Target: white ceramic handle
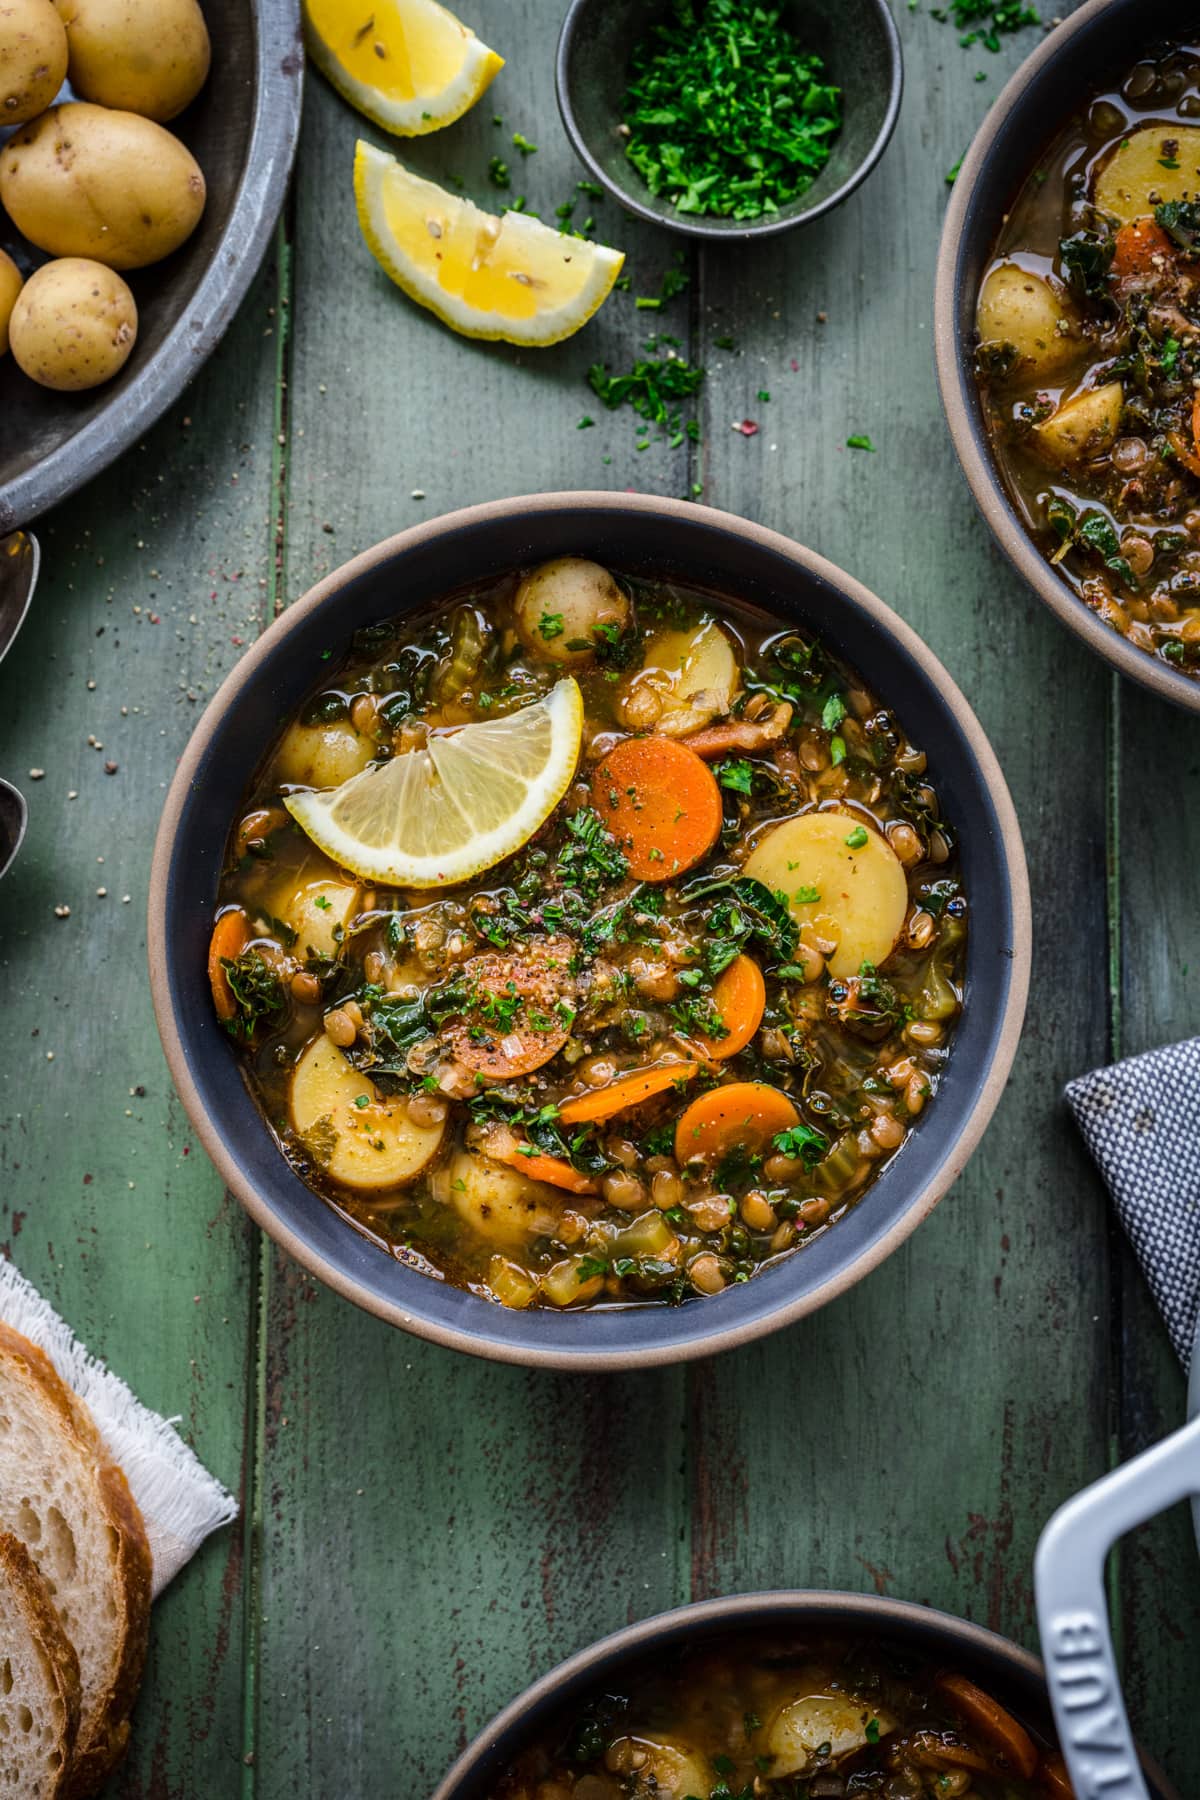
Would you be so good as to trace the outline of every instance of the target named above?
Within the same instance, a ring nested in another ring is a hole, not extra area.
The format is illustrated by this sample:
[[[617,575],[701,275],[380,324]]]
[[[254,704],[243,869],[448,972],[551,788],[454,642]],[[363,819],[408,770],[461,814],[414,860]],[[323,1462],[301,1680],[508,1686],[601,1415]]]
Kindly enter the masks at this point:
[[[1200,1419],[1196,1419],[1163,1442],[1089,1487],[1058,1510],[1041,1535],[1035,1561],[1035,1590],[1043,1656],[1062,1751],[1078,1800],[1150,1800],[1126,1714],[1109,1625],[1104,1576],[1107,1554],[1117,1540],[1139,1524],[1188,1496],[1200,1494]]]

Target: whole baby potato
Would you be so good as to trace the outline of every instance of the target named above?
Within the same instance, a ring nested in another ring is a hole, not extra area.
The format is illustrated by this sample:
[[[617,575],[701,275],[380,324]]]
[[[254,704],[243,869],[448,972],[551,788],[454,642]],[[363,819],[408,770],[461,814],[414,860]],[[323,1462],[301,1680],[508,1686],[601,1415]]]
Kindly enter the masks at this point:
[[[137,311],[133,296],[124,280],[107,266],[93,260],[66,258],[49,262],[34,272],[21,290],[10,319],[10,340],[14,358],[24,373],[43,386],[64,392],[92,388],[114,376],[126,362],[137,336]]]
[[[9,347],[9,321],[23,283],[23,278],[17,266],[7,254],[0,249],[0,355],[6,353]]]
[[[126,110],[160,122],[172,119],[188,105],[203,85],[209,70],[211,54],[208,30],[197,0],[52,0],[66,29],[71,87],[83,98],[111,108]]]
[[[194,229],[205,207],[205,178],[191,153],[165,128],[132,112],[111,110],[87,103],[66,103],[54,107],[15,132],[0,150],[0,200],[15,225],[30,241],[53,256],[92,258],[116,269],[138,268],[162,259],[182,244]]]
[[[33,118],[51,104],[67,75],[68,50],[66,32],[51,0],[0,0],[0,127],[21,123]]]

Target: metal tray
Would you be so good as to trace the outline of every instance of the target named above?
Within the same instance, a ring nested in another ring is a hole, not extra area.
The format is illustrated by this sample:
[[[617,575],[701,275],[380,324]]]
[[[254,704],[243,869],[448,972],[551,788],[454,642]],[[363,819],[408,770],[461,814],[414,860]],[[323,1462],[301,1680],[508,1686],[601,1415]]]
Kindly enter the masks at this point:
[[[204,170],[208,193],[205,214],[191,240],[161,263],[127,275],[139,308],[139,337],[133,355],[117,379],[85,394],[61,394],[37,387],[5,356],[0,361],[0,537],[62,500],[135,443],[174,401],[217,344],[257,272],[281,209],[298,139],[303,69],[298,0],[202,0],[213,46],[212,70],[198,99],[169,127],[187,143]],[[0,243],[27,273],[44,258],[24,243],[0,213]]]

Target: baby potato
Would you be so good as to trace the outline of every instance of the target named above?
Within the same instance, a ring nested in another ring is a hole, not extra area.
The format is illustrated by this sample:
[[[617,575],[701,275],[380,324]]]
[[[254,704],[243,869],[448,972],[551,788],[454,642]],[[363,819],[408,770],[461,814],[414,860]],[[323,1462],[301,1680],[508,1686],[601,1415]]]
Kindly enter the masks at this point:
[[[301,958],[310,954],[327,958],[336,958],[346,930],[358,907],[359,891],[358,885],[327,879],[319,879],[296,886],[275,898],[274,913],[296,933],[295,951]]]
[[[9,347],[9,325],[10,317],[23,284],[23,278],[15,262],[0,249],[0,355],[6,354]]]
[[[1123,223],[1153,213],[1157,204],[1172,200],[1193,199],[1200,195],[1200,126],[1147,123],[1126,134],[1093,181],[1094,206]]]
[[[676,1739],[664,1736],[637,1734],[615,1740],[608,1754],[616,1759],[626,1749],[636,1758],[636,1794],[661,1796],[663,1800],[688,1800],[712,1791],[717,1775],[701,1752]]]
[[[545,562],[521,580],[513,604],[517,631],[527,651],[542,660],[579,668],[593,661],[597,630],[602,627],[623,631],[629,621],[629,600],[610,573],[600,565],[582,558],[564,557]]]
[[[977,311],[977,326],[981,344],[1008,344],[1018,353],[1011,374],[1045,377],[1070,362],[1079,349],[1077,321],[1073,305],[1044,278],[1011,262],[992,269],[982,286]]]
[[[462,1149],[451,1160],[447,1171],[450,1201],[463,1220],[485,1239],[512,1248],[556,1229],[565,1203],[565,1195],[481,1154]]]
[[[22,123],[37,116],[51,104],[67,76],[68,49],[66,32],[51,0],[0,0],[0,127]]]
[[[34,272],[18,293],[9,321],[8,331],[13,357],[24,373],[40,385],[60,391],[86,390],[112,378],[127,361],[136,340],[138,320],[136,304],[127,283],[110,268],[91,260],[69,257],[49,262]]]
[[[310,724],[294,723],[287,730],[277,752],[273,774],[276,781],[322,789],[337,787],[367,766],[379,746],[374,739],[357,732],[348,719]]]
[[[93,258],[115,269],[138,268],[161,260],[184,242],[197,225],[205,205],[205,181],[198,164],[181,142],[161,126],[134,113],[79,102],[55,106],[13,134],[0,151],[0,199],[16,227],[33,243],[53,256]]]
[[[370,1192],[410,1182],[429,1164],[441,1146],[446,1124],[419,1127],[410,1120],[404,1096],[381,1096],[366,1076],[358,1072],[325,1033],[310,1042],[292,1072],[289,1099],[292,1124],[312,1157],[331,1178],[347,1186]]]
[[[631,731],[651,728],[666,736],[683,736],[727,714],[740,682],[737,656],[728,635],[712,620],[707,620],[687,630],[665,629],[654,634],[646,644],[642,668],[624,682],[617,704],[618,712]]]
[[[790,1775],[806,1776],[822,1756],[838,1761],[897,1729],[895,1717],[844,1692],[804,1695],[786,1703],[769,1723],[766,1742],[773,1759],[770,1772],[773,1779]],[[874,1737],[868,1736],[868,1727],[874,1720],[876,1727]]]
[[[1067,464],[1102,454],[1117,438],[1124,401],[1123,387],[1119,380],[1082,393],[1060,405],[1052,415],[1033,428],[1032,439],[1040,454],[1055,465]]]
[[[69,78],[74,91],[86,100],[162,122],[172,119],[188,105],[202,87],[210,68],[211,50],[207,28],[197,0],[53,0],[66,33]]]
[[[892,953],[904,924],[908,906],[907,883],[902,865],[882,832],[866,826],[857,815],[836,809],[805,813],[781,823],[764,836],[747,859],[744,872],[786,897],[793,916],[820,938],[835,941],[836,947],[827,960],[833,977],[843,980],[858,974],[864,961],[878,966]]]

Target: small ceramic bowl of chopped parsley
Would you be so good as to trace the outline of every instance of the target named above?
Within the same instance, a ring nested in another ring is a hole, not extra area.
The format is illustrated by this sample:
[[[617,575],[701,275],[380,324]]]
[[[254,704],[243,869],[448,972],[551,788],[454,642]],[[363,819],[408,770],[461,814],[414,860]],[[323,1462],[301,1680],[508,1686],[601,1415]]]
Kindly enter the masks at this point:
[[[593,176],[631,212],[683,234],[712,241],[771,235],[826,214],[862,183],[883,154],[898,116],[902,87],[901,43],[886,0],[843,0],[834,8],[820,0],[571,0],[559,40],[556,75],[559,108],[573,145]]]

